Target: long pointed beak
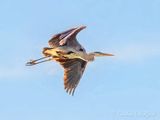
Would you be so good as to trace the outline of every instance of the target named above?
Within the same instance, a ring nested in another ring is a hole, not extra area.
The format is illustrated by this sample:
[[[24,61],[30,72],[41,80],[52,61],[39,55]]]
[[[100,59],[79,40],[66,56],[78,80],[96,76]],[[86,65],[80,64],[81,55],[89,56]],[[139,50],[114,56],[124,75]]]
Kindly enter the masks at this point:
[[[105,56],[115,56],[115,55],[108,53],[103,53],[100,55]]]
[[[103,56],[115,56],[113,54],[107,53],[97,52],[93,52],[94,55],[98,57]]]

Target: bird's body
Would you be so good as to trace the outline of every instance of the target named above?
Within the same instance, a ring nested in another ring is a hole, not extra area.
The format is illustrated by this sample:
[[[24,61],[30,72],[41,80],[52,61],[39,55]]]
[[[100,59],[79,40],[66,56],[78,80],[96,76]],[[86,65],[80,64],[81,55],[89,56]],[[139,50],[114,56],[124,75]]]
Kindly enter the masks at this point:
[[[61,64],[64,69],[64,84],[65,88],[68,93],[73,95],[76,87],[77,87],[78,84],[80,79],[82,76],[84,71],[87,64],[87,62],[93,61],[96,56],[114,56],[111,54],[99,52],[86,53],[85,49],[80,45],[76,38],[76,36],[82,29],[87,28],[84,26],[79,26],[81,27],[73,28],[71,29],[61,33],[54,35],[49,41],[49,42],[50,47],[45,47],[42,52],[44,54],[45,58],[49,58],[50,59],[44,61],[55,60]],[[40,59],[31,61],[26,64],[29,65],[34,65],[41,62],[36,62],[42,59],[41,57]]]
[[[52,56],[54,59],[56,57],[68,59],[72,59],[77,58],[85,60],[84,56],[86,56],[83,54],[87,54],[80,51],[77,51],[74,49],[70,47],[66,46],[61,46],[63,47],[51,48],[44,48],[43,52],[42,53],[46,56]]]
[[[42,53],[46,56],[52,56],[53,58],[53,59],[58,57],[59,58],[70,59],[74,59],[76,58],[81,59],[87,62],[93,61],[95,56],[114,56],[111,54],[98,52],[94,52],[87,54],[86,52],[78,51],[70,47],[66,46],[61,46],[63,47],[51,48],[44,48],[43,52]]]

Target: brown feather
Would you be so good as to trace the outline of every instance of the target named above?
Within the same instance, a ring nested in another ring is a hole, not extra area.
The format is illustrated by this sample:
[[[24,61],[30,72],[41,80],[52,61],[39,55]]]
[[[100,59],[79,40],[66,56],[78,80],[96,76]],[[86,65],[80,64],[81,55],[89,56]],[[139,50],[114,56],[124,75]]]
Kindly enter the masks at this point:
[[[48,42],[50,46],[50,47],[54,48],[62,46],[60,45],[60,41],[65,38],[67,37],[67,40],[67,41],[65,45],[68,45],[66,46],[71,47],[77,50],[83,50],[85,53],[85,50],[80,44],[77,40],[76,37],[77,33],[81,30],[73,31],[77,28],[74,28],[70,29],[61,33],[54,35]],[[74,32],[74,34],[69,37],[68,38],[67,36],[71,33]]]
[[[82,76],[86,66],[87,62],[77,58],[75,59],[54,59],[61,64],[64,69],[64,89],[65,89],[67,93],[74,95],[74,92]]]
[[[87,62],[77,58],[75,59],[71,59],[63,58],[53,57],[53,59],[60,63],[63,66],[64,70],[64,87],[66,91],[67,92],[73,95],[76,88],[82,76],[87,63]],[[70,47],[78,51],[82,51],[85,52],[85,49],[81,46],[79,42],[77,41],[76,36],[81,30],[85,28],[84,26],[81,27],[73,28],[58,34],[54,35],[48,42],[50,46],[51,47],[53,48],[60,47],[60,41],[65,39],[66,40],[64,46]]]

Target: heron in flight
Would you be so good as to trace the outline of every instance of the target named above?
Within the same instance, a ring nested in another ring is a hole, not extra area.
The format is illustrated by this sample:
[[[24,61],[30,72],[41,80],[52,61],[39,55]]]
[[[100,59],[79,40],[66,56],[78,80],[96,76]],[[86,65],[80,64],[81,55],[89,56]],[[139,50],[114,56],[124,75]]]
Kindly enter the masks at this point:
[[[54,60],[60,63],[64,69],[64,89],[65,89],[67,93],[74,95],[75,90],[84,72],[86,66],[88,62],[92,61],[96,58],[94,57],[109,56],[113,56],[113,54],[99,52],[95,52],[87,53],[86,51],[78,41],[77,42],[76,36],[80,31],[86,28],[86,26],[78,26],[80,27],[73,28],[58,34],[54,35],[48,42],[50,47],[45,47],[42,52],[44,56],[44,57],[41,58],[36,60],[32,60],[26,63],[27,66],[30,66],[38,64],[44,62]]]

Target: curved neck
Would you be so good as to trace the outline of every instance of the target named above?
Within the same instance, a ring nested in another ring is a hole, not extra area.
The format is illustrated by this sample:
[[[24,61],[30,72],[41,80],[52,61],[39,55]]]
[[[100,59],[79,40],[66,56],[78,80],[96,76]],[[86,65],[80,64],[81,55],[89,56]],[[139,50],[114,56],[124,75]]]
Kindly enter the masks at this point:
[[[89,53],[86,55],[86,59],[89,61],[94,61],[95,56],[94,53]]]

